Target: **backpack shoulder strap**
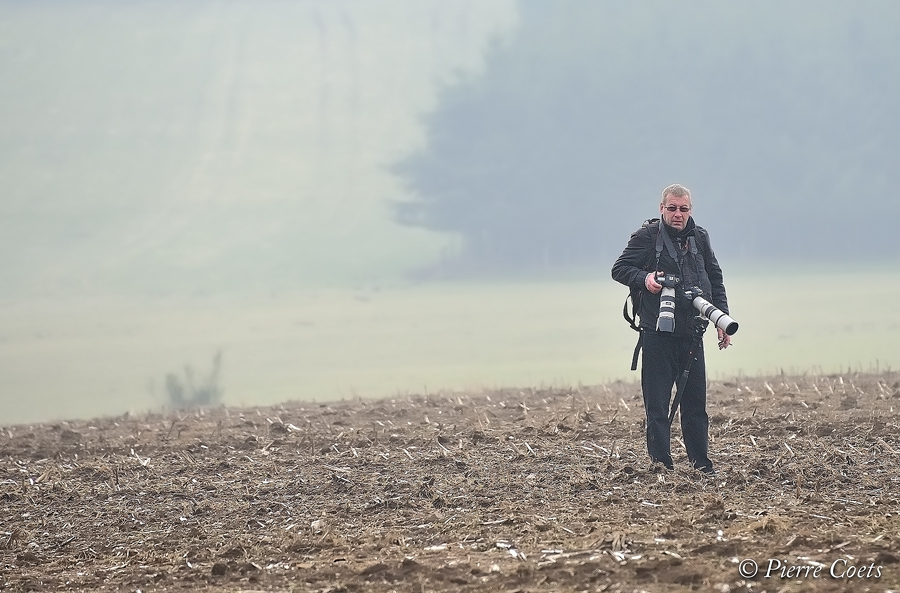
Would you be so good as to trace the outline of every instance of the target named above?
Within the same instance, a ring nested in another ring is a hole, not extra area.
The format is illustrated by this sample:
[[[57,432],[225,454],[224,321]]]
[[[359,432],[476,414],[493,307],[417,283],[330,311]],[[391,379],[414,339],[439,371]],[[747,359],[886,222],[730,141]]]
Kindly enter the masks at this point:
[[[639,326],[637,324],[637,319],[640,308],[641,292],[636,290],[631,290],[624,303],[623,308],[623,316],[633,330],[637,331],[641,331]],[[631,311],[629,314],[629,301],[631,304]]]
[[[658,269],[659,258],[663,248],[662,234],[659,231],[661,227],[661,223],[659,218],[652,218],[644,221],[641,228],[648,228],[652,236],[654,232],[656,233],[655,244],[655,260],[649,260],[650,251],[644,265],[645,272]],[[633,330],[637,331],[641,331],[637,323],[637,319],[640,308],[640,304],[642,295],[642,291],[638,289],[630,289],[629,294],[625,301],[623,308],[623,316]],[[631,301],[631,311],[629,314],[629,301]]]
[[[642,348],[643,338],[643,330],[637,323],[637,319],[642,295],[642,291],[638,290],[632,290],[626,298],[623,308],[623,316],[629,324],[632,329],[638,332],[639,336],[635,347],[633,353],[631,369],[634,372],[637,368],[637,362],[639,354]],[[628,307],[629,300],[632,304],[631,314],[629,316]]]
[[[638,339],[633,353],[631,369],[633,371],[637,369],[637,359],[642,348],[643,336],[643,331],[638,324],[637,318],[639,314],[643,292],[639,289],[631,289],[627,298],[623,306],[623,316],[629,324],[631,328],[639,333]],[[651,264],[654,266],[653,270],[658,269],[658,263],[663,247],[663,240],[660,232],[662,223],[659,218],[652,218],[644,221],[641,228],[647,228],[652,234],[656,232],[655,247],[655,256],[654,260],[648,260],[645,264],[645,269],[650,270]],[[631,310],[630,315],[628,310],[629,306],[629,300],[631,303]]]

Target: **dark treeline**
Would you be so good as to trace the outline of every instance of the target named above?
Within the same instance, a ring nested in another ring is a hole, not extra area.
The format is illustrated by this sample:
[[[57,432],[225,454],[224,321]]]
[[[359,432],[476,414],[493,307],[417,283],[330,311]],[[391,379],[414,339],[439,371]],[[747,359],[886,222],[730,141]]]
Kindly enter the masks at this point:
[[[531,1],[521,3],[521,25],[514,39],[492,48],[484,75],[445,89],[438,107],[427,119],[428,146],[395,166],[416,196],[416,201],[399,204],[395,215],[403,223],[461,235],[465,246],[455,261],[443,263],[451,269],[605,265],[621,251],[629,231],[656,213],[660,189],[676,181],[693,189],[697,222],[711,229],[717,253],[736,259],[851,262],[896,258],[894,230],[900,207],[891,175],[900,163],[900,3],[892,1],[795,0],[791,2]]]

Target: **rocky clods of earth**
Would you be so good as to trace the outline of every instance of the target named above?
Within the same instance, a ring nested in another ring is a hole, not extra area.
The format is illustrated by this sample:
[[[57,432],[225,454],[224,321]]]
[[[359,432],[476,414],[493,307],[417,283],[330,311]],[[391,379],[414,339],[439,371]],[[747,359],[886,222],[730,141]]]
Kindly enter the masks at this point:
[[[262,591],[636,591],[883,590],[900,588],[900,373],[744,377],[710,384],[711,456],[718,471],[712,477],[690,470],[674,428],[675,471],[650,466],[646,457],[640,388],[634,383],[551,389],[505,389],[476,393],[445,392],[327,403],[292,402],[268,408],[218,408],[0,428],[0,591]]]

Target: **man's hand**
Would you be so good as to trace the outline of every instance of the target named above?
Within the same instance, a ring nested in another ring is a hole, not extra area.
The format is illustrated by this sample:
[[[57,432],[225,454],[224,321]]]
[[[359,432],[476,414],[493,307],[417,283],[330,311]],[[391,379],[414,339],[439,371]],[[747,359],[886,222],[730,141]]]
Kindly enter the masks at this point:
[[[655,281],[656,273],[651,271],[645,278],[645,286],[648,291],[653,294],[657,294],[661,291],[662,287],[659,283]]]
[[[719,340],[718,344],[720,351],[726,348],[730,345],[731,341],[731,336],[725,333],[725,331],[717,327],[718,336]]]

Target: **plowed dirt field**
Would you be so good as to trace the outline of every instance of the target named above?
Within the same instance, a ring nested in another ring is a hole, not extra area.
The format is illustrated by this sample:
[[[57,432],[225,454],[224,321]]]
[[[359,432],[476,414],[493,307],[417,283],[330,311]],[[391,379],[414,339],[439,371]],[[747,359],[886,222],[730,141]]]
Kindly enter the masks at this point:
[[[325,403],[294,402],[260,409],[220,408],[2,428],[0,432],[0,591],[544,591],[830,591],[900,590],[900,373],[882,373],[734,379],[710,384],[711,456],[719,472],[709,477],[689,469],[678,439],[675,472],[650,467],[645,453],[639,385],[627,383],[565,389],[510,389],[479,393],[441,393]]]

